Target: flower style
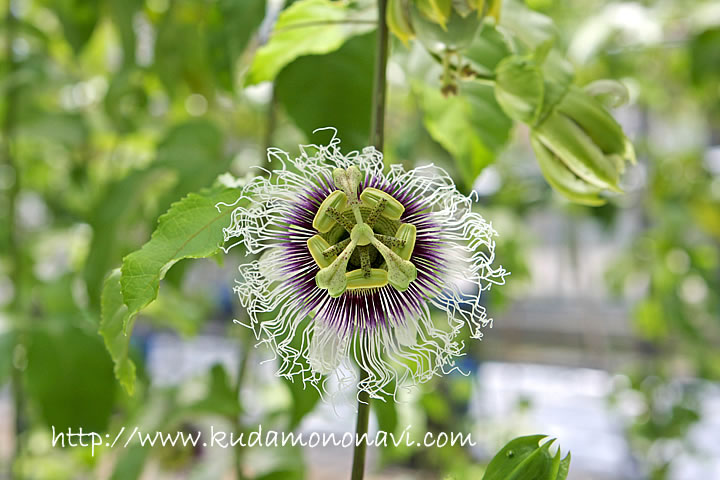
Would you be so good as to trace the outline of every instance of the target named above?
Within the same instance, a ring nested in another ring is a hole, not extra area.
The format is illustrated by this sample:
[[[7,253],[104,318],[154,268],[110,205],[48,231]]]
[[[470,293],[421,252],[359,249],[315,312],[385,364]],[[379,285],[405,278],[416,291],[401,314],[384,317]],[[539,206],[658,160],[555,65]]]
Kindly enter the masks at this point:
[[[471,209],[472,199],[459,193],[447,173],[431,165],[407,171],[395,164],[385,174],[382,154],[371,146],[343,156],[339,148],[340,140],[334,135],[328,146],[312,145],[301,146],[301,155],[295,160],[279,149],[268,149],[268,159],[280,161],[282,168],[269,172],[269,177],[257,177],[243,188],[240,198],[247,200],[233,210],[231,225],[225,229],[225,240],[236,238],[252,254],[262,253],[259,259],[239,267],[241,276],[235,287],[259,342],[268,344],[280,360],[278,375],[289,377],[298,376],[327,393],[326,379],[335,376],[339,392],[357,386],[376,399],[387,394],[395,395],[401,386],[425,382],[436,374],[454,369],[454,358],[462,353],[463,343],[456,338],[463,327],[468,325],[471,338],[481,338],[481,328],[491,322],[480,302],[480,293],[495,284],[503,284],[506,272],[501,266],[493,268],[495,230]],[[431,314],[430,305],[446,313],[443,319]],[[364,373],[359,380],[353,363]]]

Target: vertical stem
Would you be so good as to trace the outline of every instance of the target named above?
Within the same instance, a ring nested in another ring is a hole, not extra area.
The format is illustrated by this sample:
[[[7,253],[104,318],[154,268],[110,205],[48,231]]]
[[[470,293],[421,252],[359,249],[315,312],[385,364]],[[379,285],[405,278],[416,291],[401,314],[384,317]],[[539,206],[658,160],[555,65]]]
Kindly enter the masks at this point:
[[[373,90],[373,95],[370,142],[376,149],[382,151],[384,147],[384,130],[386,95],[386,75],[388,55],[388,51],[389,33],[386,22],[386,16],[387,0],[378,0],[378,28],[376,54],[375,74]]]
[[[362,480],[364,476],[366,451],[367,449],[367,440],[362,436],[367,434],[369,421],[370,407],[370,399],[367,391],[360,391],[358,394],[358,409],[356,425],[356,442],[354,450],[351,480]],[[361,370],[359,382],[363,382],[368,376],[367,371]],[[359,443],[358,439],[363,439]]]
[[[378,0],[378,32],[377,36],[375,74],[373,88],[373,95],[370,138],[370,144],[382,152],[384,148],[384,131],[386,96],[386,75],[389,45],[389,33],[386,22],[387,0]],[[370,399],[367,391],[360,390],[358,394],[358,409],[356,425],[356,441],[353,458],[351,480],[362,480],[364,476],[367,441],[366,436],[368,429],[370,410]],[[359,384],[363,383],[368,377],[368,373],[361,369],[360,373]],[[363,439],[359,443],[357,439]]]
[[[14,297],[10,306],[14,314],[20,317],[23,304],[23,294],[22,290],[23,278],[22,268],[23,256],[17,236],[16,213],[16,206],[19,193],[21,180],[19,167],[13,156],[11,143],[16,124],[17,104],[17,89],[15,76],[18,69],[18,63],[13,50],[17,25],[16,7],[13,0],[7,2],[5,38],[6,50],[5,52],[8,66],[6,77],[9,80],[5,98],[5,109],[2,125],[3,148],[2,152],[5,162],[15,177],[13,183],[8,191],[7,208],[7,255],[10,266],[10,274],[14,290]],[[9,465],[10,471],[10,478],[22,478],[22,473],[16,464],[21,455],[21,436],[26,427],[23,414],[24,408],[24,394],[22,382],[22,371],[16,364],[15,354],[23,350],[23,332],[16,329],[16,339],[12,354],[13,361],[11,379],[11,384],[14,415],[14,438],[15,442],[12,460]]]

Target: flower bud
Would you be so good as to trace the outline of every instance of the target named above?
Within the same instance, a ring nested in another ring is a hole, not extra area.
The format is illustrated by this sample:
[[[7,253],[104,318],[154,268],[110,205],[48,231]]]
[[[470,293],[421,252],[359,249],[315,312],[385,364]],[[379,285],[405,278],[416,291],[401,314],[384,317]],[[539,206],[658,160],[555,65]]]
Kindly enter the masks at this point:
[[[606,201],[598,194],[605,190],[620,192],[618,181],[627,161],[634,163],[635,159],[633,147],[618,124],[600,101],[588,92],[572,84],[572,74],[563,63],[542,66],[533,56],[513,56],[505,59],[497,65],[495,93],[496,99],[507,115],[517,121],[528,124],[531,129],[531,144],[543,174],[554,189],[576,203],[598,205]],[[615,89],[625,89],[619,84],[615,84]]]

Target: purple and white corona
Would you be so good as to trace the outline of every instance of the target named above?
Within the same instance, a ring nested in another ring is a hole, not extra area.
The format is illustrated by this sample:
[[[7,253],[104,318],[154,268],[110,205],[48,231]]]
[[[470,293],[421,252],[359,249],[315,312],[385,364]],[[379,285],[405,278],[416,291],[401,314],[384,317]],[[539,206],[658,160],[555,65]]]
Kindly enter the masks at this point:
[[[365,390],[372,398],[395,393],[403,386],[425,382],[435,375],[454,369],[455,357],[462,354],[463,344],[456,338],[464,327],[473,339],[482,337],[481,328],[491,322],[480,300],[480,293],[495,284],[503,284],[507,273],[502,266],[494,266],[494,229],[477,213],[472,211],[472,199],[458,192],[450,177],[442,170],[429,165],[408,171],[395,164],[386,171],[381,153],[371,146],[343,156],[336,136],[328,145],[302,145],[300,156],[294,159],[279,149],[269,149],[268,156],[281,167],[246,184],[233,212],[231,225],[225,229],[225,238],[243,246],[249,254],[260,254],[258,259],[240,266],[235,291],[246,309],[257,340],[268,345],[279,359],[278,376],[298,377],[326,392],[326,379],[335,377],[334,388]],[[358,382],[358,370],[366,372]]]

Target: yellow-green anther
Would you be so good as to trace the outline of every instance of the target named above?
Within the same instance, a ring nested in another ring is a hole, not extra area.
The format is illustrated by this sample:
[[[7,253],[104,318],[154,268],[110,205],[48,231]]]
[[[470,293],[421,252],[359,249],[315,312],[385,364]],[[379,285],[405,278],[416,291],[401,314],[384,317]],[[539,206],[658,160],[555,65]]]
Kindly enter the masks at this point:
[[[337,210],[331,207],[327,210],[326,215],[333,219],[337,223],[340,225],[349,233],[352,229],[354,225],[351,220],[348,219]]]
[[[360,197],[363,203],[371,208],[375,208],[384,198],[387,202],[383,210],[382,215],[391,220],[399,220],[406,208],[398,201],[386,192],[370,187],[364,189]]]
[[[373,227],[380,216],[383,212],[387,204],[387,200],[385,198],[381,198],[379,202],[375,205],[365,222],[371,227]]]
[[[417,272],[416,268],[410,261],[403,259],[380,241],[373,236],[372,243],[383,257],[386,262],[388,274],[388,282],[399,291],[403,291],[409,288],[410,283],[417,278]]]
[[[330,231],[336,222],[328,213],[328,210],[332,208],[340,212],[344,209],[347,203],[347,195],[342,191],[336,190],[325,199],[320,206],[313,220],[313,226],[318,232],[323,233]]]
[[[327,257],[335,257],[340,254],[345,247],[351,242],[350,238],[348,238],[330,247],[323,251],[323,255]]]
[[[333,248],[328,244],[326,240],[319,235],[316,235],[307,240],[308,249],[312,257],[318,266],[322,268],[328,267],[336,259],[336,254],[326,255],[325,252]]]
[[[348,204],[352,209],[358,224],[364,222],[359,207],[360,202],[357,194],[361,179],[361,172],[357,167],[352,166],[346,169],[336,168],[333,172],[333,179],[336,185],[344,191],[348,199]]]
[[[347,280],[346,275],[347,265],[350,258],[357,245],[356,241],[352,240],[336,259],[328,266],[320,270],[316,276],[316,283],[319,288],[328,290],[328,294],[332,297],[338,297],[347,289]]]
[[[369,275],[366,276],[361,269],[357,269],[350,272],[346,273],[347,285],[347,290],[362,289],[370,289],[383,287],[388,284],[388,272],[382,269],[371,269]]]
[[[401,224],[395,235],[397,239],[401,242],[401,245],[391,249],[405,260],[409,260],[413,252],[416,240],[416,236],[417,230],[414,224]]]

